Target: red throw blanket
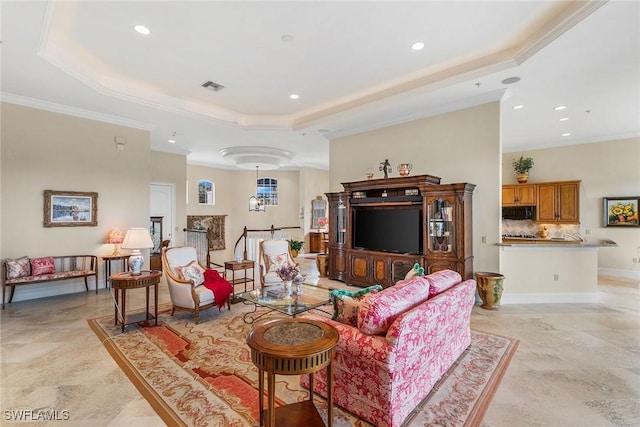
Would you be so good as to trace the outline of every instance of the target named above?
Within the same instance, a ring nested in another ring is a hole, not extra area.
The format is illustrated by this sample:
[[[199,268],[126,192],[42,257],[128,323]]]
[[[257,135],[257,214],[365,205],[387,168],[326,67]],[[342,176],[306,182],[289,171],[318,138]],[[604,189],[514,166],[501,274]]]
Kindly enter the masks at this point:
[[[228,281],[221,277],[217,270],[207,269],[204,273],[204,286],[211,290],[214,295],[216,303],[219,309],[225,304],[229,297],[233,292],[233,287]]]

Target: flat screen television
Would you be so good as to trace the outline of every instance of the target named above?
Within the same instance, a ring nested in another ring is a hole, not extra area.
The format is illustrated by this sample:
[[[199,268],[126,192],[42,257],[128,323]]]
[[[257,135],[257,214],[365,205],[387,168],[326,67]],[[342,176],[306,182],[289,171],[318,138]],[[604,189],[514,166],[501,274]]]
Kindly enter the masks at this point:
[[[398,253],[423,254],[422,211],[420,207],[413,206],[405,208],[381,209],[366,207],[354,208],[352,227],[352,248],[363,249]]]

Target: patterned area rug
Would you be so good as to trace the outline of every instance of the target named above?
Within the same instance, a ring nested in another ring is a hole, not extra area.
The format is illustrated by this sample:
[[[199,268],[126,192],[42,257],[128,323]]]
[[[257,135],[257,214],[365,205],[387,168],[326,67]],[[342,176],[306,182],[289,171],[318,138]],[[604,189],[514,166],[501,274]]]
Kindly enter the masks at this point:
[[[201,324],[195,325],[189,313],[179,311],[174,318],[167,307],[160,307],[158,327],[143,322],[128,326],[124,334],[114,324],[113,315],[88,320],[89,324],[115,360],[164,421],[171,426],[217,426],[234,427],[259,425],[257,369],[251,362],[250,352],[245,340],[251,326],[244,323],[243,314],[251,309],[244,304],[235,304],[231,310],[209,310],[201,315]],[[499,384],[518,345],[518,340],[473,330],[471,345],[407,419],[404,426],[478,426]],[[276,377],[276,404],[281,405],[303,400],[308,396],[307,391],[299,385],[299,376],[280,376]],[[336,406],[333,425],[339,427],[350,426],[363,427],[371,425]],[[316,396],[315,403],[326,422],[326,401]]]

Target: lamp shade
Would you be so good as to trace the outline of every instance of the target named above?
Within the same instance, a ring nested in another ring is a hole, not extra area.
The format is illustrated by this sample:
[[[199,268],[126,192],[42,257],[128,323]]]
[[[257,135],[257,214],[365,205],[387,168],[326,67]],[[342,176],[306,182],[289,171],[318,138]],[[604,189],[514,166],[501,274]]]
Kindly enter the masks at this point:
[[[122,232],[117,229],[113,229],[115,230],[110,231],[107,236],[105,240],[105,243],[117,244],[121,244],[123,241],[125,236],[123,232]]]
[[[122,248],[127,249],[145,249],[154,247],[149,230],[145,228],[140,227],[136,228],[130,228],[127,232],[122,243]]]

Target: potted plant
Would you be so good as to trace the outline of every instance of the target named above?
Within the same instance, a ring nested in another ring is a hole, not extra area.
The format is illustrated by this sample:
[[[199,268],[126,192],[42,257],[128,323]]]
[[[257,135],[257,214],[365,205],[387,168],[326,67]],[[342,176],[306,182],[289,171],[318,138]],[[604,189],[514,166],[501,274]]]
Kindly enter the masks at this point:
[[[289,240],[291,251],[293,257],[297,257],[299,252],[302,248],[305,241],[301,241],[292,239],[290,240]]]
[[[519,183],[526,183],[528,179],[529,170],[533,167],[534,163],[533,159],[530,157],[524,158],[522,155],[518,160],[514,160],[512,164],[515,171],[517,175],[517,179]]]

